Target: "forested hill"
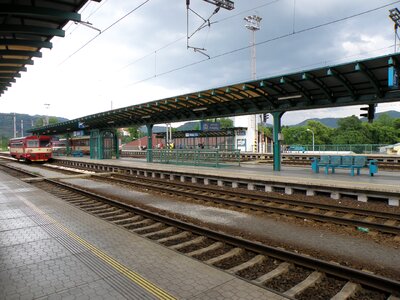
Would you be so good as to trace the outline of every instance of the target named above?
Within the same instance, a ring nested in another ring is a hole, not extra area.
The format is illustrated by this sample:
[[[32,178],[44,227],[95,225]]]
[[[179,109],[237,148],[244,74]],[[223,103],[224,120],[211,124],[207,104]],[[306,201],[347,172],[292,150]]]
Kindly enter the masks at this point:
[[[337,122],[342,118],[311,118],[313,119],[308,119],[304,121],[292,126],[302,126],[307,125],[307,122],[311,120],[320,122],[321,123],[328,127],[333,128],[337,128],[338,126]],[[400,112],[391,110],[392,111],[388,111],[380,113],[376,113],[375,115],[375,119],[379,118],[382,114],[386,114],[390,116],[392,118],[400,118]],[[365,118],[361,118],[361,121],[366,121],[367,119]]]
[[[32,116],[27,114],[15,114],[16,118],[16,126],[17,136],[21,136],[21,121],[22,119],[24,134],[22,135],[26,135],[26,130],[30,129],[40,122],[41,124],[46,117],[47,116],[37,115]],[[0,136],[7,138],[13,137],[13,127],[14,122],[13,120],[14,114],[8,113],[0,113]],[[58,117],[54,117],[50,116],[49,118],[56,118],[59,122],[63,122],[69,119]]]

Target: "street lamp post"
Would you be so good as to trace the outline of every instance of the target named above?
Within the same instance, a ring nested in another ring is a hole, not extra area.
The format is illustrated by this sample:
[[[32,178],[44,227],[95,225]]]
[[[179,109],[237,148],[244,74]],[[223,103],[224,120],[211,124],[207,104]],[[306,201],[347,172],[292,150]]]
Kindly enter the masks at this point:
[[[315,140],[314,137],[314,131],[308,128],[307,127],[307,131],[308,131],[312,133],[312,149],[314,153]]]
[[[141,134],[140,129],[137,130],[138,134],[139,144],[139,148],[141,151]]]

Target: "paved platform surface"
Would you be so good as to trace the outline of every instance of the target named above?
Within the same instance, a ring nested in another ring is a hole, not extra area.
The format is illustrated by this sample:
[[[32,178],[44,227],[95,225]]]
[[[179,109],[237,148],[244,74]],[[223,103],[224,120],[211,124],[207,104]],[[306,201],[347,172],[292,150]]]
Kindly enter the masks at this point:
[[[92,216],[26,183],[0,172],[0,299],[180,299],[287,299],[173,251]]]
[[[93,162],[110,165],[133,167],[147,169],[195,174],[201,175],[222,176],[230,178],[263,181],[267,181],[308,185],[312,186],[315,185],[321,186],[363,190],[382,192],[391,192],[400,193],[400,172],[379,171],[379,173],[372,177],[368,175],[367,169],[362,169],[360,176],[350,176],[348,169],[338,169],[335,174],[325,174],[322,172],[316,174],[312,172],[311,167],[298,167],[282,166],[282,170],[278,172],[274,171],[272,165],[252,163],[242,163],[241,166],[232,166],[220,168],[174,165],[154,163],[147,163],[144,159],[124,158],[118,159],[92,160],[87,157],[80,158],[70,157],[62,157],[56,159],[75,160]]]

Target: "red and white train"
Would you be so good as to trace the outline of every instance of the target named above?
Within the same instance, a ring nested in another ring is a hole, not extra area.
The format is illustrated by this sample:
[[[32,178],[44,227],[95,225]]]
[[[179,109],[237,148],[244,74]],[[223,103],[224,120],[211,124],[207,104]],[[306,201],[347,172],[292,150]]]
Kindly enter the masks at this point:
[[[10,139],[9,143],[10,155],[18,160],[22,160],[30,162],[44,162],[50,160],[52,157],[52,151],[51,136],[46,136],[42,135],[40,136],[32,136],[22,137]]]

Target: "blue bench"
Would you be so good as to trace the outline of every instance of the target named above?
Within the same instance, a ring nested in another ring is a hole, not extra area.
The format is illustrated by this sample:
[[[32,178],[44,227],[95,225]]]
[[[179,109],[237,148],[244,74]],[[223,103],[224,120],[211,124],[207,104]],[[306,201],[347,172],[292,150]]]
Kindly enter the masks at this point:
[[[72,153],[71,153],[73,157],[83,157],[83,152],[80,150],[74,150],[76,151],[72,151]]]
[[[350,169],[350,175],[354,177],[354,171],[357,170],[357,175],[360,175],[360,169],[365,168],[369,168],[369,176],[374,176],[374,174],[378,172],[378,166],[376,160],[367,160],[367,157],[363,156],[321,156],[320,159],[314,158],[312,162],[312,169],[315,173],[319,173],[319,167],[325,167],[325,174],[329,173],[330,168],[334,174],[336,168],[346,168]]]

